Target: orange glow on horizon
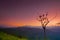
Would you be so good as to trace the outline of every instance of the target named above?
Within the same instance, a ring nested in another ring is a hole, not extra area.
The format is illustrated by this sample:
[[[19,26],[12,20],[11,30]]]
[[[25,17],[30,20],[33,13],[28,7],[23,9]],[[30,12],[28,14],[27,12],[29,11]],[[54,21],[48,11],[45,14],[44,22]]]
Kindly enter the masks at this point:
[[[32,20],[23,22],[22,21],[20,22],[5,22],[4,25],[13,26],[41,26],[41,23],[39,21],[35,20]],[[56,18],[55,20],[53,20],[46,26],[55,26],[55,25],[57,22]],[[3,23],[2,22],[2,24],[3,24]]]
[[[5,21],[1,21],[0,24],[11,26],[23,26],[27,25],[30,26],[41,26],[40,22],[37,20],[36,19],[39,15],[36,16],[35,14],[35,17],[30,18],[30,19],[21,20],[13,21],[16,19]],[[60,13],[56,18],[51,21],[50,22],[47,26],[55,26],[57,22],[60,22],[60,21],[59,17],[60,19]],[[56,14],[54,14],[55,12],[54,13],[50,12],[48,16],[48,18],[49,20],[53,18]],[[50,14],[51,13],[53,14]],[[53,15],[54,15],[54,16],[53,17]],[[12,19],[12,18],[11,17],[11,19]]]

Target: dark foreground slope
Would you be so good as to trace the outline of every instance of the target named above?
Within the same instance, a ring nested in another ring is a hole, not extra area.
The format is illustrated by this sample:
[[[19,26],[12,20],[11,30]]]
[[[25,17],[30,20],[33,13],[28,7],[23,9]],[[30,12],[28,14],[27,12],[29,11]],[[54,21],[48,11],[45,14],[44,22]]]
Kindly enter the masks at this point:
[[[0,32],[0,40],[29,40],[26,38],[21,38],[11,35],[8,34],[3,32]]]
[[[28,38],[28,40],[37,40],[35,39],[40,40],[44,39],[43,38],[43,30],[39,28],[35,28],[25,27],[19,27],[17,28],[2,28],[1,27],[0,32],[4,32],[8,34],[12,34],[10,35],[16,36],[20,38]],[[47,39],[50,40],[60,40],[60,28],[56,28],[58,27],[51,29],[47,29],[46,31]]]

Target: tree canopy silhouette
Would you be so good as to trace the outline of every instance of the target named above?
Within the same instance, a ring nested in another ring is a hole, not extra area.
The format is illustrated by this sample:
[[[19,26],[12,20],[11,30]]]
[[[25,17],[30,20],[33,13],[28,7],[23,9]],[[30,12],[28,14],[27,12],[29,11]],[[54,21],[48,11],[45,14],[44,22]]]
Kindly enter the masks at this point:
[[[48,18],[48,11],[46,14],[40,15],[39,14],[38,20],[41,24],[44,32],[44,40],[47,40],[46,33],[46,27],[50,21],[52,21],[55,17],[56,19],[56,16],[55,16],[50,20]]]

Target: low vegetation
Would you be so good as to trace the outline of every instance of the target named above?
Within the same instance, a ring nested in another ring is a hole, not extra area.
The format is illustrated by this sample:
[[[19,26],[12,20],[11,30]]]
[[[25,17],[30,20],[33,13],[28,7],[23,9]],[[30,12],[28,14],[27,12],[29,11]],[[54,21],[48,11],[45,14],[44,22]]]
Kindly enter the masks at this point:
[[[0,32],[0,40],[28,40],[26,38],[22,38],[16,37],[12,35],[6,34],[8,33]]]

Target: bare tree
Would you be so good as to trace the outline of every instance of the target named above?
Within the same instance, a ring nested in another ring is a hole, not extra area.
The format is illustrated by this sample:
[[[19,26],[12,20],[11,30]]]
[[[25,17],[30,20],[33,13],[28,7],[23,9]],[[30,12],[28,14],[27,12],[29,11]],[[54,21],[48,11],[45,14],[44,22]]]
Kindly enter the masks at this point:
[[[42,27],[44,32],[44,40],[47,40],[46,33],[46,28],[47,24],[55,18],[56,18],[57,14],[56,12],[56,16],[54,16],[50,21],[48,18],[48,11],[46,14],[40,15],[39,14],[39,18],[38,21],[41,22]]]
[[[40,21],[43,28],[44,34],[44,40],[48,40],[46,38],[46,27],[49,22],[48,17],[47,19],[48,14],[44,14],[39,16],[39,21]]]
[[[46,40],[46,27],[49,22],[48,17],[47,19],[48,14],[47,13],[39,16],[39,20],[37,21],[40,21],[44,32],[44,40]]]

